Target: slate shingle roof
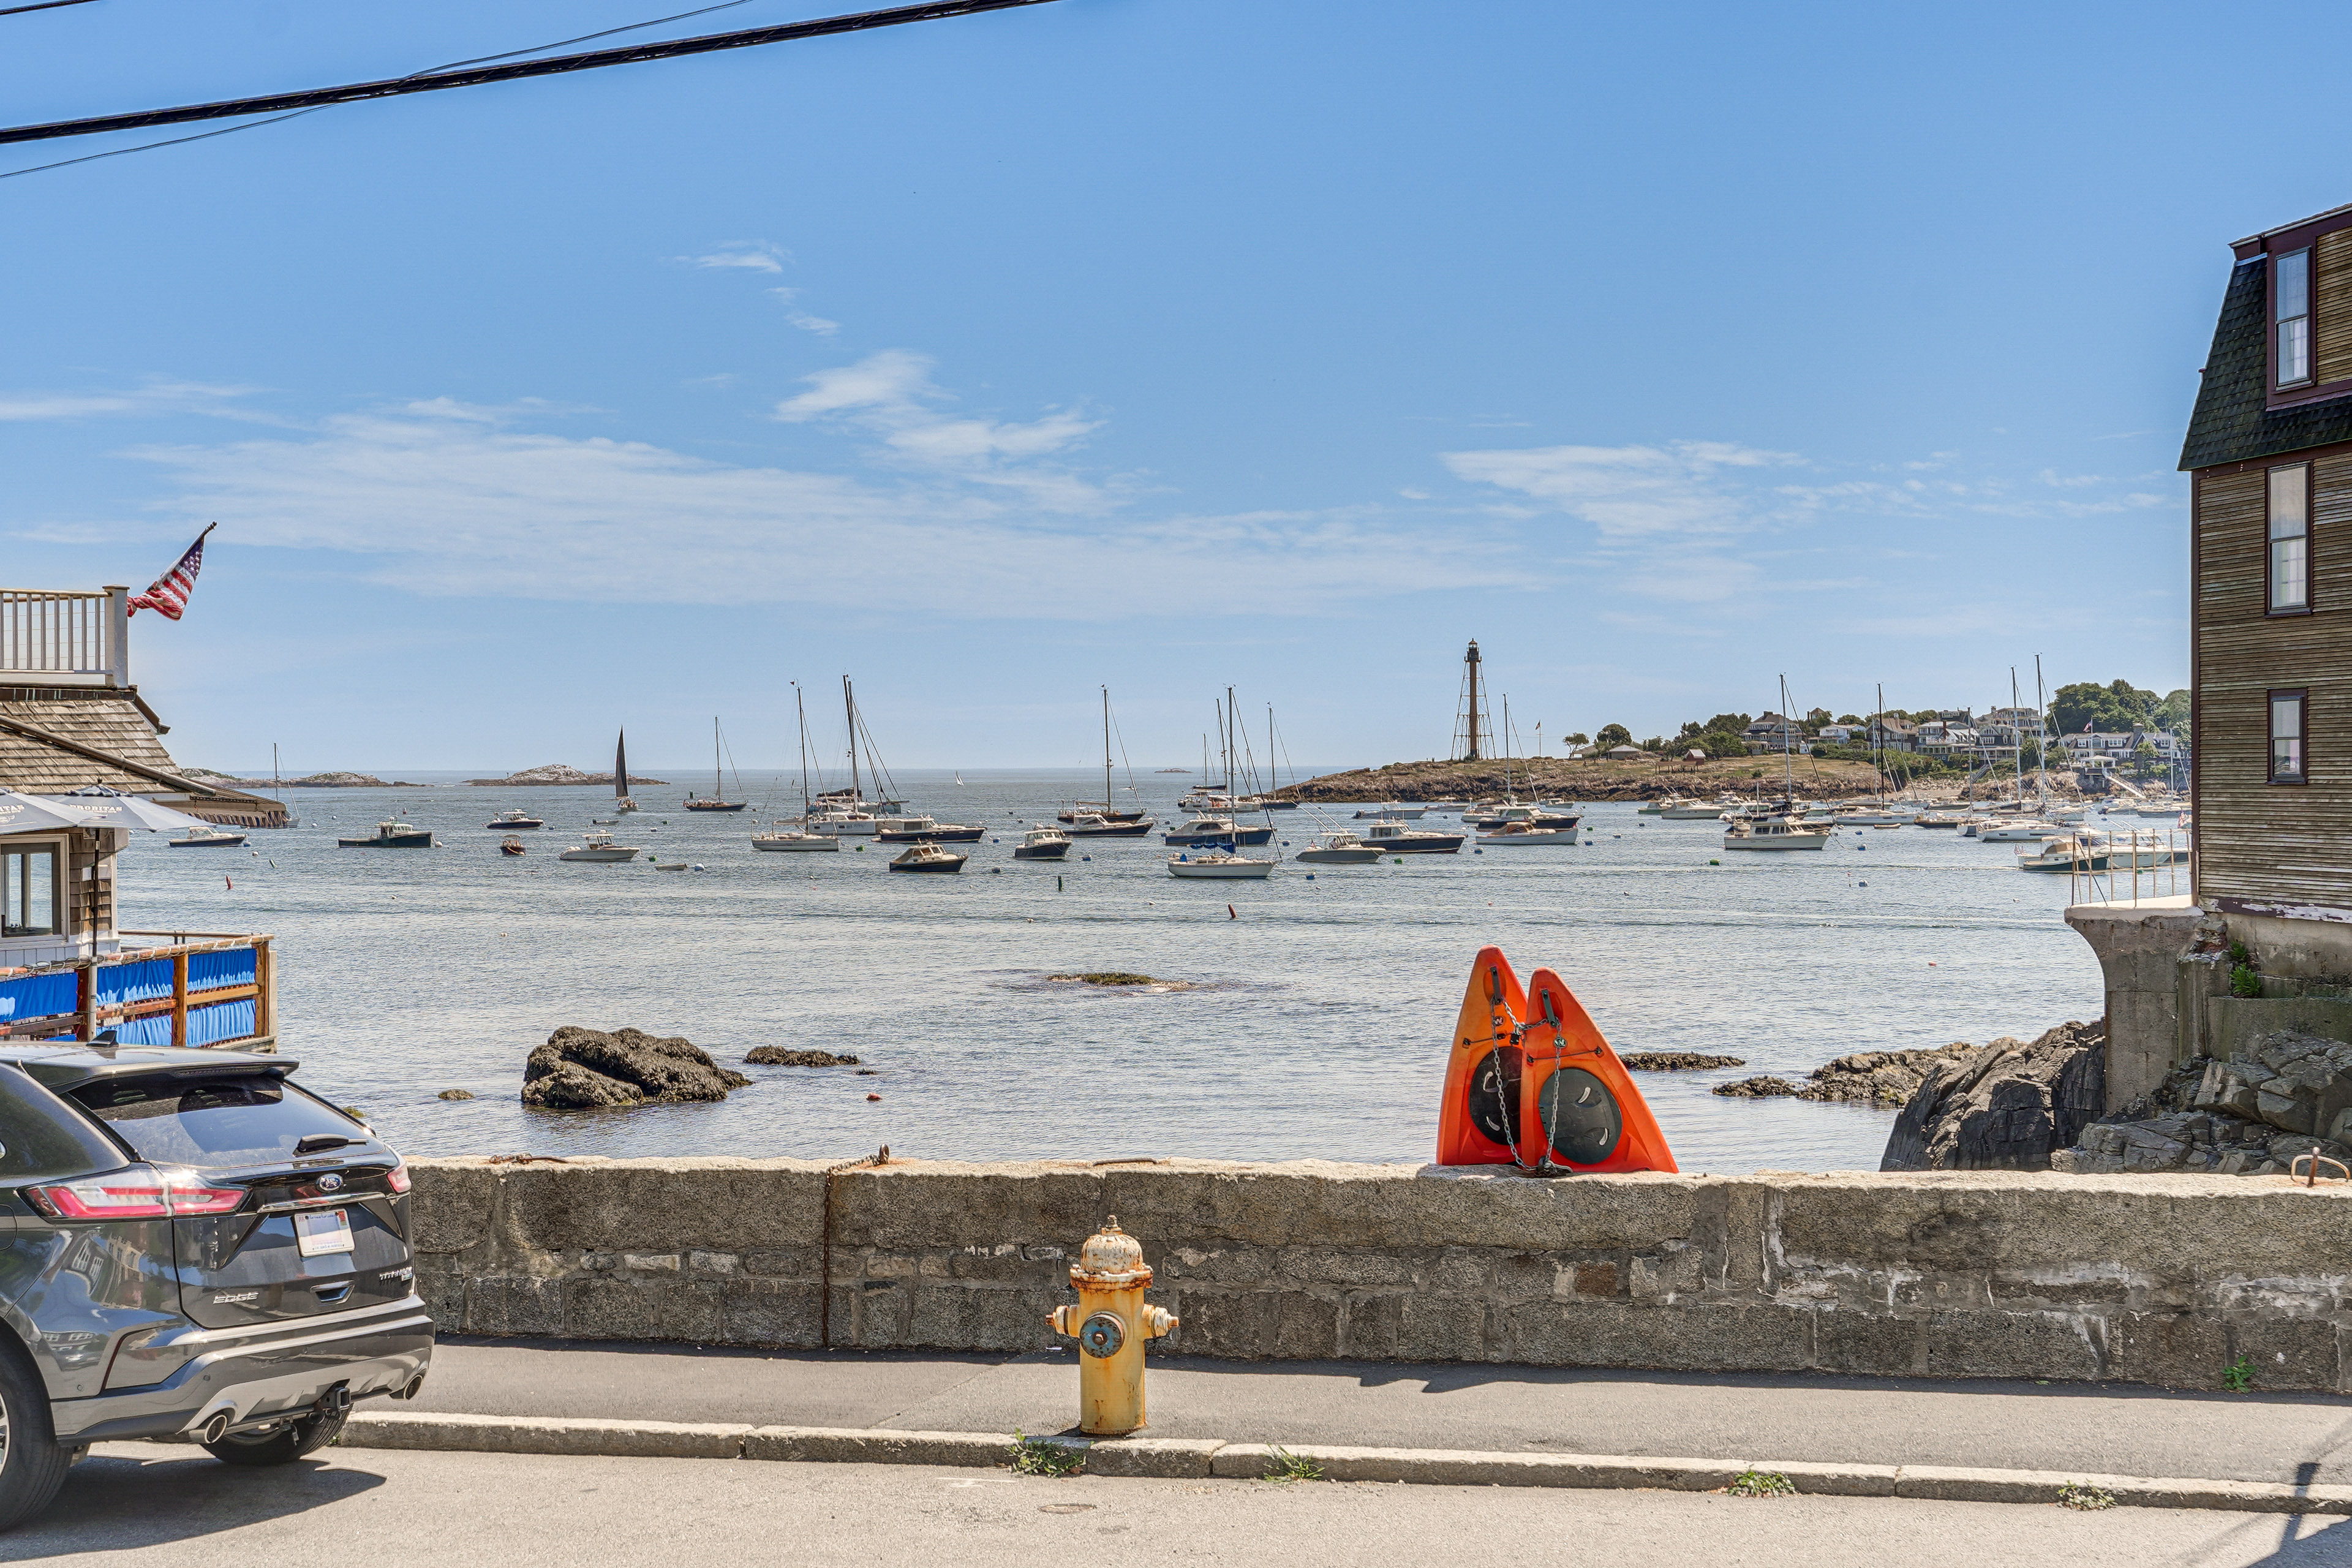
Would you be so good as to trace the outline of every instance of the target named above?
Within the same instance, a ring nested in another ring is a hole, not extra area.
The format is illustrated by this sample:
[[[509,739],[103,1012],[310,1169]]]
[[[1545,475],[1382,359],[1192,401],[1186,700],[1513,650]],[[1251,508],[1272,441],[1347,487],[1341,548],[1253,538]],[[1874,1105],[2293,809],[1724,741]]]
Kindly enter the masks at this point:
[[[2239,263],[2231,273],[2179,468],[2190,470],[2352,440],[2352,395],[2276,411],[2266,411],[2266,258],[2259,257]]]

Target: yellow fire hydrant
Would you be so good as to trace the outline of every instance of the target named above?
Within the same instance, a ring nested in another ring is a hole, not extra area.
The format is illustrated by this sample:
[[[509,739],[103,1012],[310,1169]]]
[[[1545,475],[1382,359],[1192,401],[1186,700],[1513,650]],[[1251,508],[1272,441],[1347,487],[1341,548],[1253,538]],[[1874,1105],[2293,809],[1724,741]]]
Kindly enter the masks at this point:
[[[1153,1277],[1136,1239],[1120,1230],[1114,1215],[1102,1230],[1087,1239],[1068,1275],[1081,1300],[1075,1305],[1056,1308],[1048,1320],[1056,1332],[1076,1338],[1080,1351],[1080,1431],[1090,1436],[1117,1436],[1145,1426],[1144,1340],[1163,1336],[1181,1321],[1163,1308],[1145,1304],[1142,1298]]]

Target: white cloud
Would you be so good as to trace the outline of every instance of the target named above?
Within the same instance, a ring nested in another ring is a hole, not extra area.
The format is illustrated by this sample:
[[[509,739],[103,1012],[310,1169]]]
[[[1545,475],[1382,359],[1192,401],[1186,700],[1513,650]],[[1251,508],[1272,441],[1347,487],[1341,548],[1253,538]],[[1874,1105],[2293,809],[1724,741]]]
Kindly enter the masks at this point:
[[[971,482],[1019,489],[1035,505],[1064,511],[1097,509],[1108,500],[1102,489],[1061,470],[1021,466],[1022,461],[1052,456],[1077,444],[1100,424],[1058,409],[1028,423],[950,416],[933,406],[950,398],[930,380],[933,363],[927,355],[888,349],[849,365],[827,368],[803,378],[810,390],[777,404],[774,417],[792,424],[829,419],[880,437],[888,454],[915,466],[957,474]]]
[[[783,270],[783,262],[792,258],[788,251],[763,241],[729,242],[712,253],[696,257],[675,258],[688,265],[699,268],[720,269],[744,269],[771,274],[781,274]]]
[[[793,327],[823,336],[834,336],[839,330],[839,323],[835,321],[793,310],[787,314],[787,320]]]
[[[1662,534],[1745,532],[1758,524],[1745,498],[1721,485],[1720,474],[1794,462],[1793,457],[1724,443],[1686,441],[1665,446],[1569,447],[1444,453],[1444,461],[1459,477],[1528,495],[1591,523],[1604,541],[1624,541]]]
[[[830,569],[852,542],[860,559],[888,564],[887,593],[892,608],[964,616],[1101,620],[1201,611],[1201,601],[1137,597],[1139,577],[1213,584],[1215,614],[1297,613],[1436,589],[1526,584],[1504,541],[1385,529],[1376,514],[1333,510],[1117,520],[1076,529],[1039,522],[1034,482],[1009,489],[995,473],[931,470],[879,482],[827,473],[721,465],[645,443],[527,433],[475,416],[475,410],[433,399],[395,412],[340,417],[302,437],[144,447],[132,454],[174,473],[183,484],[174,514],[233,519],[240,543],[343,552],[361,559],[365,577],[428,595],[595,602],[803,603],[875,608],[876,579]],[[883,364],[812,388],[813,408],[859,408],[924,384],[907,365]]]
[[[0,422],[26,422],[112,416],[146,416],[174,414],[193,414],[274,423],[248,409],[237,406],[235,400],[250,397],[257,388],[156,379],[133,389],[74,393],[0,393]]]

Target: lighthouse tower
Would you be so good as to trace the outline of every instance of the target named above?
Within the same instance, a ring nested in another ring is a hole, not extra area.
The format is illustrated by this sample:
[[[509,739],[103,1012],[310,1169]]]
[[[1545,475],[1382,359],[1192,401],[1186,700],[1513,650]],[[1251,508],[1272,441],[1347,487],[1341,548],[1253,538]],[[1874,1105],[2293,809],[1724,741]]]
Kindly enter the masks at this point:
[[[1482,655],[1475,639],[1468,644],[1464,662],[1463,695],[1458,705],[1454,750],[1457,761],[1475,761],[1483,760],[1487,751],[1485,742],[1491,734],[1491,721],[1482,713],[1481,683]]]

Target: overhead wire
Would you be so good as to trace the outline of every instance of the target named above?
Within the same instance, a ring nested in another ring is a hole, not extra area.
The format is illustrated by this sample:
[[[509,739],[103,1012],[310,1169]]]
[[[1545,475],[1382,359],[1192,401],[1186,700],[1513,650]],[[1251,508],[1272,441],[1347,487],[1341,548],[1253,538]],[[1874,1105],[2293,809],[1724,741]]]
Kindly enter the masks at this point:
[[[507,64],[488,64],[620,32],[631,31],[749,2],[724,0],[722,4],[576,38],[428,68],[397,79],[58,122],[0,128],[0,143],[12,143],[260,113],[272,117],[240,126],[5,172],[1,179],[257,128],[343,103],[416,92],[479,85],[815,37],[1048,3],[1054,0],[935,0],[878,11]]]
[[[20,5],[0,8],[0,16],[9,16],[91,3],[93,0],[38,0],[38,3]]]

